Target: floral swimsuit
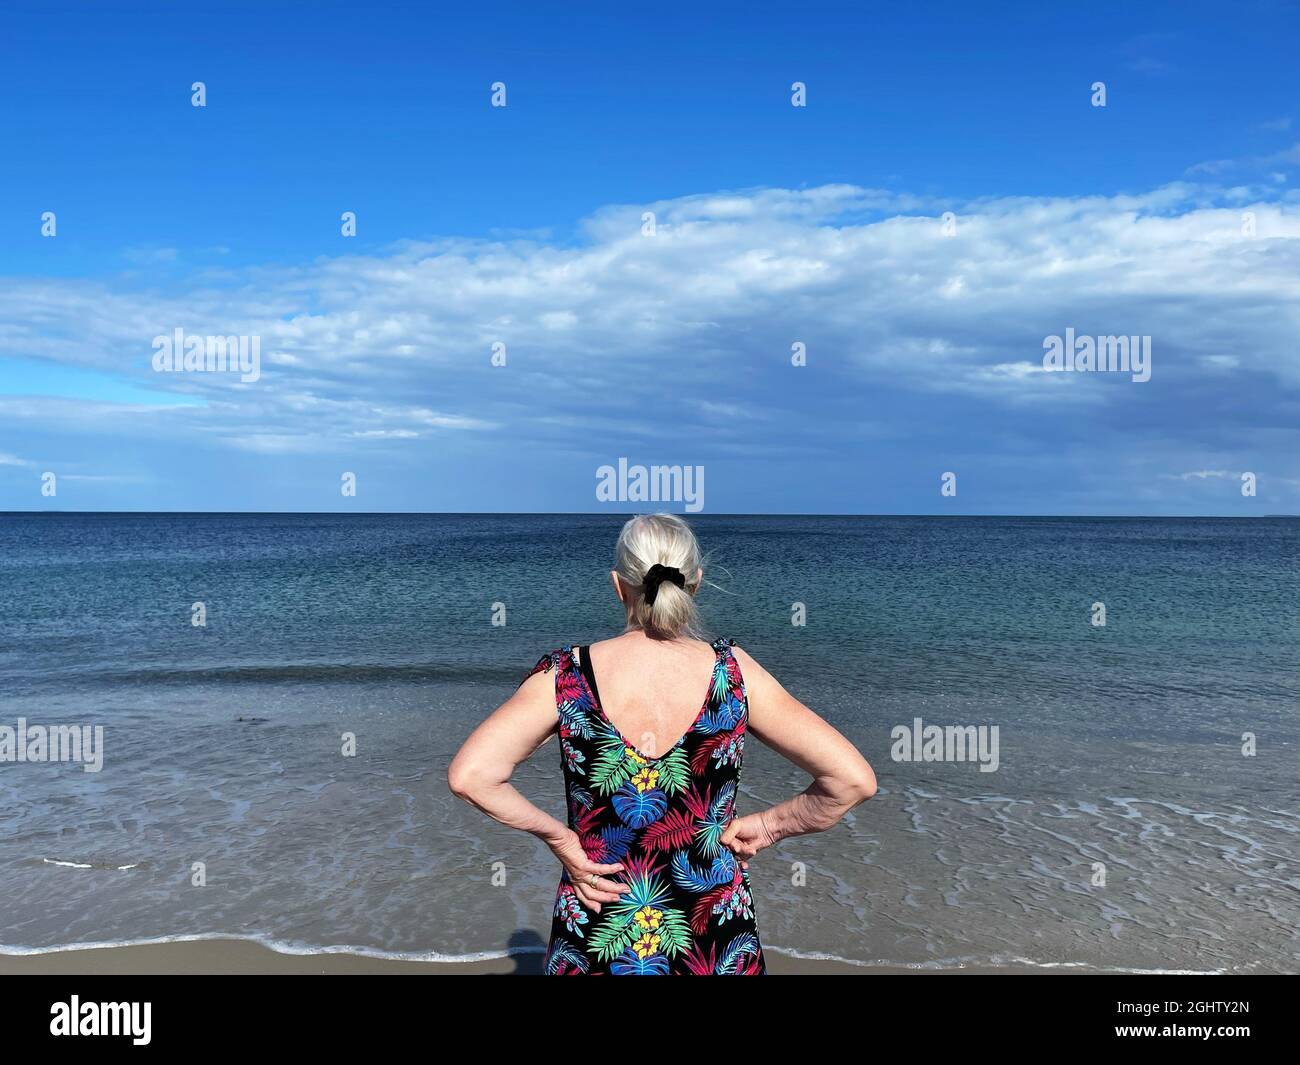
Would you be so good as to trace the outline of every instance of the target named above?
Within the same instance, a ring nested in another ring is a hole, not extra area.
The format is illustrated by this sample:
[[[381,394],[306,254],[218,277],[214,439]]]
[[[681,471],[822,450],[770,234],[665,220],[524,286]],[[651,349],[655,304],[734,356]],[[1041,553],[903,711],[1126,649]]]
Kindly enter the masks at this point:
[[[626,866],[609,878],[631,885],[617,903],[604,903],[599,914],[585,908],[564,872],[558,889],[545,970],[548,974],[672,975],[757,975],[765,972],[748,875],[719,840],[734,815],[748,716],[746,688],[729,639],[714,641],[716,663],[704,704],[694,723],[670,750],[656,759],[643,754],[618,731],[602,710],[587,648],[580,648],[580,665],[569,645],[542,658],[530,674],[555,669],[555,689],[569,822],[592,862]]]

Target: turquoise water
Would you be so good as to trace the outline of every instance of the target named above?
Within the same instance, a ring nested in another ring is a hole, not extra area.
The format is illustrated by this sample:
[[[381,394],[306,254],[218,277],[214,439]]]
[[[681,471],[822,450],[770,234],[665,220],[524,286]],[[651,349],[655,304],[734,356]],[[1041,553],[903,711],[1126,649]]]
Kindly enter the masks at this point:
[[[1300,959],[1300,797],[1296,770],[1300,739],[1300,521],[1293,519],[1020,519],[701,516],[694,521],[710,560],[701,607],[713,631],[733,635],[792,691],[857,743],[877,770],[881,793],[829,833],[782,842],[751,868],[763,938],[777,948],[912,965],[1067,963],[1098,969],[1295,970]],[[622,621],[607,579],[618,516],[141,515],[0,515],[0,722],[104,725],[104,771],[92,774],[70,765],[0,763],[0,945],[22,949],[212,933],[253,936],[277,943],[458,957],[536,946],[548,923],[557,866],[536,841],[500,828],[446,794],[444,768],[460,742],[548,648],[615,634]],[[998,726],[1000,766],[891,760],[891,730],[921,717],[926,724]],[[754,743],[747,760],[742,813],[805,786],[803,775]],[[519,787],[554,812],[562,811],[557,756],[550,744],[518,772]],[[206,627],[191,625],[193,603],[205,604]],[[807,625],[791,625],[793,603],[805,604]],[[1094,602],[1105,603],[1106,626],[1092,625]],[[356,736],[355,757],[341,754],[346,732]]]

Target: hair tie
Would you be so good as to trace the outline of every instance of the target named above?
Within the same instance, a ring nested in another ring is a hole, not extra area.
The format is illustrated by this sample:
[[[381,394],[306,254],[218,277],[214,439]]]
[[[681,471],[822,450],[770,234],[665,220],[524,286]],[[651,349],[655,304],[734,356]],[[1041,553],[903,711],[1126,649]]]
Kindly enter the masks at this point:
[[[657,596],[659,587],[664,581],[668,581],[683,589],[685,585],[685,577],[678,568],[655,564],[647,572],[642,582],[643,593],[647,604],[653,605]]]

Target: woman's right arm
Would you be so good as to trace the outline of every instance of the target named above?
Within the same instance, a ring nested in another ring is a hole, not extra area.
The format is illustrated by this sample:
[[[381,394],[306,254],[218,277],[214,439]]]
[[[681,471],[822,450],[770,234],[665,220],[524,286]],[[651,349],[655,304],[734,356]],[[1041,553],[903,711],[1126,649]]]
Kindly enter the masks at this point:
[[[532,833],[548,845],[564,867],[580,900],[598,913],[603,902],[614,902],[631,888],[608,878],[625,867],[620,863],[594,863],[587,856],[577,833],[530,802],[510,782],[515,769],[557,732],[554,679],[552,673],[538,671],[522,683],[512,697],[476,728],[447,769],[450,791],[504,825]]]
[[[748,654],[736,646],[734,651],[745,679],[749,713],[748,732],[814,777],[806,791],[771,808],[733,820],[721,839],[744,864],[760,850],[786,837],[823,831],[833,826],[852,808],[875,795],[877,781],[869,764],[844,736],[789,693]]]

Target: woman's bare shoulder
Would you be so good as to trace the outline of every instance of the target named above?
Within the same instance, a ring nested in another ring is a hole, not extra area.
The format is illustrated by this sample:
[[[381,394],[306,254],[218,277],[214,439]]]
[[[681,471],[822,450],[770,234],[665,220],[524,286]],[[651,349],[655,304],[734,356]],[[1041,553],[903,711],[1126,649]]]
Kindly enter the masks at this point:
[[[731,648],[733,654],[746,674],[752,673],[757,674],[767,672],[761,664],[748,652],[738,644],[733,642]]]
[[[774,676],[770,673],[749,653],[739,646],[733,643],[732,652],[738,662],[748,690],[752,693],[775,689],[784,690]]]

